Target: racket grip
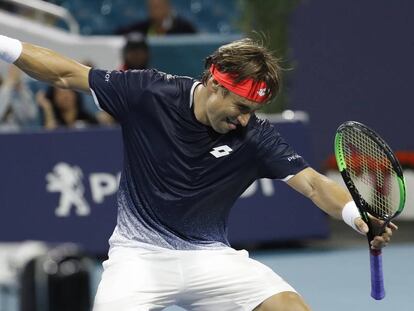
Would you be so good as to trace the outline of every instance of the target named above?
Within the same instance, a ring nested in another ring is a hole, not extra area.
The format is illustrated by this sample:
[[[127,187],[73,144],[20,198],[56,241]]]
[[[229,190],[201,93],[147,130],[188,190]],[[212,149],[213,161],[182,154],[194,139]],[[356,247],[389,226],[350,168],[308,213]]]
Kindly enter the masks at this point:
[[[381,250],[371,250],[370,253],[371,280],[371,297],[377,300],[381,300],[385,297],[385,293],[383,276],[382,265],[382,257]]]

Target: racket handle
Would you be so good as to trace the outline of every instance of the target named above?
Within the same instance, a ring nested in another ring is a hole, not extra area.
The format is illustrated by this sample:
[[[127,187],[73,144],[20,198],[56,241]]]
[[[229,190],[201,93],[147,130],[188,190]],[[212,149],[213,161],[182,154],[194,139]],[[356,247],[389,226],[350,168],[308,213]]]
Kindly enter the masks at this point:
[[[371,297],[377,300],[381,300],[385,297],[385,293],[383,276],[382,265],[382,257],[381,250],[371,250],[370,253],[371,278]]]

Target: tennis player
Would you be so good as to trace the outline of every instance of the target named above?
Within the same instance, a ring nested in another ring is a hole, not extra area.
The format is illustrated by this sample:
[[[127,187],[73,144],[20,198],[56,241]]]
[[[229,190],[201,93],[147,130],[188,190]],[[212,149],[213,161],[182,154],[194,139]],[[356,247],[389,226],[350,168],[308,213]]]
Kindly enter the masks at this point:
[[[0,35],[0,59],[15,65],[33,77],[60,87],[90,92],[99,108],[111,114],[122,126],[124,149],[124,161],[117,202],[118,208],[117,225],[110,240],[109,259],[103,263],[104,270],[95,300],[94,311],[120,311],[161,310],[170,305],[176,304],[188,310],[205,311],[253,310],[260,311],[304,311],[310,309],[296,290],[269,268],[250,258],[246,251],[231,248],[227,239],[227,218],[232,205],[254,180],[261,178],[279,179],[309,198],[320,208],[335,218],[343,218],[347,224],[363,234],[368,231],[347,191],[310,167],[280,135],[275,127],[256,116],[255,112],[268,103],[277,95],[280,84],[280,70],[277,61],[267,49],[252,39],[244,39],[222,46],[206,59],[204,72],[201,81],[186,77],[175,76],[154,70],[121,71],[92,69],[47,49]],[[372,243],[372,248],[382,248],[388,243],[395,226],[391,225],[382,236],[377,236]]]

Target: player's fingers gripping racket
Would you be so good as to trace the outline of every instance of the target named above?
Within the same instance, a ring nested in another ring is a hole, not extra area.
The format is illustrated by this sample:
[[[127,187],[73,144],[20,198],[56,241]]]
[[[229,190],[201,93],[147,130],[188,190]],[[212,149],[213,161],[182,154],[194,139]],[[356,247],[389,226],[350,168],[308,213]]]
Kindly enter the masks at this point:
[[[398,215],[403,210],[406,195],[404,178],[401,166],[386,142],[377,134],[366,126],[357,122],[349,121],[342,124],[337,130],[335,137],[335,154],[338,166],[343,179],[358,208],[362,218],[368,224],[369,230],[367,235],[369,243],[373,240],[376,235],[381,235],[392,219]],[[381,250],[374,250],[370,248],[371,280],[371,295],[374,299],[381,300],[385,295],[383,280]],[[370,215],[384,221],[378,227],[378,223],[371,220]]]

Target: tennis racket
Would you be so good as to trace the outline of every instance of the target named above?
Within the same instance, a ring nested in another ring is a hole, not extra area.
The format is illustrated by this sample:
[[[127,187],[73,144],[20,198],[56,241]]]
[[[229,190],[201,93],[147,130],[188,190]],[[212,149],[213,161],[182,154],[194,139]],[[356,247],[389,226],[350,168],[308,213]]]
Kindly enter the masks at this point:
[[[381,235],[392,219],[402,212],[406,199],[405,183],[401,166],[390,148],[378,134],[363,124],[353,121],[349,121],[340,125],[336,132],[335,139],[335,155],[339,170],[346,185],[361,214],[362,219],[367,223],[369,230],[367,236],[369,244],[376,235]],[[371,296],[377,300],[384,298],[385,294],[383,278],[381,250],[374,250],[370,248]],[[384,222],[372,221],[372,216]]]

